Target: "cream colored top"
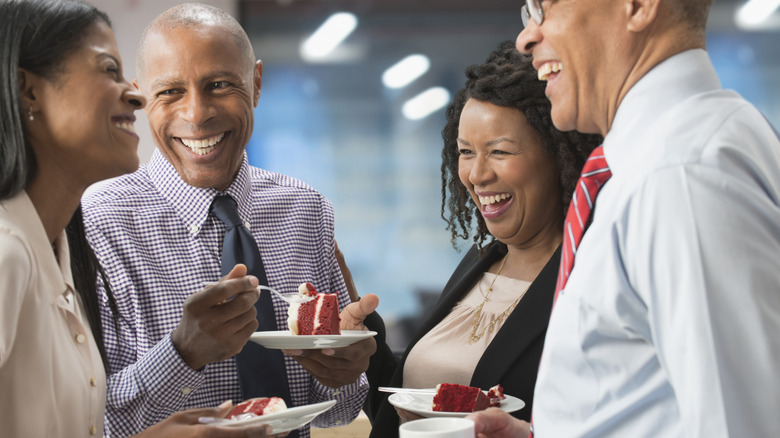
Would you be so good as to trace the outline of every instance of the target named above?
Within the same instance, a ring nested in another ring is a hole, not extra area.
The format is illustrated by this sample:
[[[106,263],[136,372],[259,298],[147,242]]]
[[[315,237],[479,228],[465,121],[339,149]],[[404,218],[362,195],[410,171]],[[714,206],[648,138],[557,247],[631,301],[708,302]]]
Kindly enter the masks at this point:
[[[0,202],[0,345],[0,437],[79,437],[102,436],[106,393],[106,381],[102,363],[79,297],[74,291],[67,240],[64,232],[54,241],[59,260],[55,256],[37,212],[25,191],[12,198]]]
[[[486,330],[481,338],[473,344],[469,344],[476,309],[482,302],[494,278],[496,279],[493,290],[483,308],[476,332],[478,336],[488,326],[491,320],[505,311],[530,286],[530,282],[515,279],[486,272],[474,288],[459,302],[445,318],[417,342],[410,352],[404,365],[403,386],[410,388],[432,388],[441,383],[453,383],[468,385],[478,362],[506,318],[500,324],[496,324],[492,333]]]

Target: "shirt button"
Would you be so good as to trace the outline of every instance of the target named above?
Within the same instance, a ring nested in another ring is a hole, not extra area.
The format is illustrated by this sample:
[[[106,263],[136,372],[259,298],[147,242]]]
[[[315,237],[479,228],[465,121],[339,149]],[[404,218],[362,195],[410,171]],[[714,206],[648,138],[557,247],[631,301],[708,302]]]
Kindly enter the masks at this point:
[[[189,229],[190,233],[192,234],[196,234],[198,232],[199,228],[197,225],[191,225]]]
[[[93,387],[97,386],[96,385],[96,381],[95,377],[91,377],[90,380],[90,385]]]
[[[96,427],[93,425],[92,425],[89,430],[90,435],[95,435],[96,431]]]
[[[244,222],[244,225],[247,230],[250,230],[251,228],[250,224],[247,220],[247,222]]]
[[[191,393],[192,389],[188,387],[185,387],[181,389],[182,394],[187,395]]]
[[[86,337],[84,334],[80,333],[75,338],[75,339],[77,343],[82,344],[86,342]]]

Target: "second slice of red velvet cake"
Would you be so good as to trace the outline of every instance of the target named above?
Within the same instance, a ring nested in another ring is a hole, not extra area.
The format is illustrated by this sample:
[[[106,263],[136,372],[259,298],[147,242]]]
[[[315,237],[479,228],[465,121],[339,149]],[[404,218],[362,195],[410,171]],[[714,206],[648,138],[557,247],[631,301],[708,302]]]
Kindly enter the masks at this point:
[[[299,293],[303,295],[314,296],[315,299],[305,303],[297,304],[291,304],[288,311],[288,325],[292,334],[299,335],[325,335],[340,334],[340,323],[338,299],[337,294],[326,294],[318,293],[311,283],[304,283],[299,288]]]
[[[287,409],[287,407],[283,399],[276,397],[259,397],[244,401],[235,406],[229,415],[228,418],[232,419],[243,418],[247,416],[260,416],[283,411]]]
[[[433,400],[432,410],[444,412],[472,412],[486,409],[489,405],[490,401],[488,397],[481,389],[458,384],[444,383],[437,385],[437,390]]]

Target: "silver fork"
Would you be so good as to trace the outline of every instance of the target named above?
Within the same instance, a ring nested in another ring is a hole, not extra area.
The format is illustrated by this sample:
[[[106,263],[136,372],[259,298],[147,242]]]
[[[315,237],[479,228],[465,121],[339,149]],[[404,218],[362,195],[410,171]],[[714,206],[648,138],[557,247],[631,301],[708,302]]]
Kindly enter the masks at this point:
[[[302,295],[296,292],[284,294],[274,289],[267,286],[260,285],[256,287],[259,290],[267,290],[275,294],[280,298],[285,301],[292,304],[298,304],[308,302],[314,299],[316,297],[307,295]]]
[[[311,301],[316,297],[312,296],[305,296],[298,293],[297,292],[293,293],[284,294],[268,286],[259,285],[255,288],[260,292],[262,290],[267,290],[275,294],[280,298],[285,301],[291,304],[299,304]],[[203,287],[213,286],[217,284],[217,282],[204,282]]]

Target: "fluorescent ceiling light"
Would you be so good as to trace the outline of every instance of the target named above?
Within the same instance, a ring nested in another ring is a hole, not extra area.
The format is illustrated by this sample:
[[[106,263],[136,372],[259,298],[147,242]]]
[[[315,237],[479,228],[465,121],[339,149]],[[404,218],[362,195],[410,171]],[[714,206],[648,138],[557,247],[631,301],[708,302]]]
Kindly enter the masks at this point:
[[[408,120],[418,120],[424,118],[432,113],[445,106],[450,101],[450,94],[448,90],[442,87],[435,87],[427,90],[412,98],[405,102],[402,108],[402,113]]]
[[[756,27],[768,18],[780,5],[780,0],[749,0],[737,11],[736,18],[736,22],[740,27],[747,28]]]
[[[382,76],[383,84],[387,87],[393,89],[401,88],[407,85],[428,71],[430,64],[429,58],[420,54],[414,54],[406,57],[386,70]]]
[[[310,36],[305,40],[301,47],[301,54],[303,58],[307,60],[324,58],[329,54],[353,32],[357,25],[357,19],[355,15],[350,13],[343,12],[332,15]]]

